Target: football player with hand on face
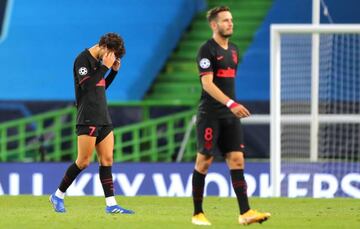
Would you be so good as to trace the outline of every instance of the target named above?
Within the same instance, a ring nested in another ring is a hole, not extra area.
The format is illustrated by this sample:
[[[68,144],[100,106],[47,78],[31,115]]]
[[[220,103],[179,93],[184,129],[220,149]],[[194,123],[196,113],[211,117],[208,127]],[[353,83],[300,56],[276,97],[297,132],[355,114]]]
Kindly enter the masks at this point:
[[[102,186],[104,192],[106,205],[105,212],[112,214],[118,213],[123,214],[133,214],[134,212],[118,205],[114,195],[114,183],[112,177],[112,170],[114,141],[113,128],[107,105],[106,95],[105,91],[113,81],[120,67],[120,60],[125,53],[124,41],[117,33],[107,33],[101,37],[99,42],[92,47],[81,52],[75,60],[73,69],[77,112],[77,121],[76,128],[78,144],[77,159],[67,169],[62,180],[55,193],[49,197],[55,211],[61,213],[66,212],[64,204],[64,200],[65,192],[82,170],[89,166],[92,157],[93,151],[96,150],[99,164],[99,175]],[[106,76],[109,69],[110,73]]]

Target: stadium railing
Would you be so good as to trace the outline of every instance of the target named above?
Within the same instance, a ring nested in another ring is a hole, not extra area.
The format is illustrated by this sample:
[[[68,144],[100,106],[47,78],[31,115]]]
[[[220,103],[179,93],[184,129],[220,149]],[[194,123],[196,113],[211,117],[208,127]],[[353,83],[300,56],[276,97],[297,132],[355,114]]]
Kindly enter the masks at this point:
[[[76,159],[77,146],[75,129],[76,121],[76,113],[74,107],[70,107],[59,110],[49,112],[21,119],[11,121],[0,124],[0,161],[4,162],[15,161],[29,162],[36,161],[64,161]],[[111,105],[126,106],[139,106],[143,108],[143,120],[142,122],[120,127],[114,129],[115,144],[114,153],[114,161],[118,162],[123,161],[171,161],[175,159],[176,155],[184,141],[184,137],[187,130],[188,123],[190,123],[195,112],[194,110],[183,111],[176,114],[154,119],[150,119],[150,108],[158,104],[151,102],[132,102],[128,103],[117,103]],[[192,160],[195,152],[195,138],[190,137],[184,148],[182,159],[184,161]],[[194,136],[194,129],[190,134]]]
[[[160,161],[167,162],[174,161],[179,151],[185,135],[188,125],[191,121],[194,114],[194,110],[190,110],[172,115],[146,121],[114,129],[115,146],[114,153],[114,161],[147,161],[156,162]],[[188,161],[193,159],[196,151],[194,137],[190,137],[188,142],[187,142],[182,161]],[[194,136],[194,130],[190,133]]]
[[[11,121],[0,124],[0,161],[60,161],[62,158],[67,157],[74,159],[73,152],[76,152],[76,136],[73,128],[75,127],[76,117],[75,109],[72,107],[44,113],[26,118]]]

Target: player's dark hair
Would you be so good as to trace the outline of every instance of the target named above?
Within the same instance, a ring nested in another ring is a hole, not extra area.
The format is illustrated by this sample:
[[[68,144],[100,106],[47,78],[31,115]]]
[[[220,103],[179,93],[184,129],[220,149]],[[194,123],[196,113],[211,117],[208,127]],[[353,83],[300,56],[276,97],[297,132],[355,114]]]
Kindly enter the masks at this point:
[[[100,37],[99,46],[105,46],[110,50],[114,51],[115,57],[118,58],[122,58],[125,54],[125,48],[124,41],[121,36],[120,36],[116,33],[107,33]]]
[[[206,16],[208,21],[209,22],[210,22],[216,19],[219,13],[222,12],[226,11],[230,11],[230,8],[226,6],[218,6],[213,8],[208,11]]]

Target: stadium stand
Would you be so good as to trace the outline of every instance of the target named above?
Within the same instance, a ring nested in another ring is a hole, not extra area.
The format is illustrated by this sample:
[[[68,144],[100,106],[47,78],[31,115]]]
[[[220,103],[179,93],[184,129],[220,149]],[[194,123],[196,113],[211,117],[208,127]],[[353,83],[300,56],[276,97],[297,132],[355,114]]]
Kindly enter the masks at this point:
[[[53,1],[39,0],[37,1],[7,1],[11,4],[7,35],[0,45],[0,62],[5,63],[2,67],[2,73],[6,78],[6,83],[2,83],[0,87],[0,100],[73,100],[72,64],[77,54],[85,48],[95,44],[103,33],[111,31],[118,32],[124,37],[127,49],[127,54],[123,60],[122,72],[118,77],[122,79],[114,83],[108,93],[108,99],[118,101],[141,100],[148,88],[179,40],[181,35],[197,12],[205,6],[204,0],[184,0],[128,1],[124,0],[114,1],[107,0],[103,1],[92,0],[88,1]]]
[[[183,0],[167,1],[163,0],[151,1],[151,14],[148,13],[149,1],[124,2],[126,1],[106,1],[99,4],[96,0],[71,2],[69,0],[58,2],[40,0],[35,2],[19,1],[5,1],[11,3],[7,36],[0,45],[0,59],[3,64],[3,75],[7,77],[6,83],[0,85],[0,100],[16,99],[21,100],[73,100],[72,62],[76,54],[86,47],[95,43],[101,34],[108,31],[115,31],[124,35],[128,51],[123,63],[121,82],[116,80],[108,94],[108,99],[115,101],[141,100],[164,65],[167,58],[172,56],[150,92],[159,92],[170,89],[185,96],[181,87],[191,91],[194,99],[199,91],[197,77],[194,77],[194,65],[189,64],[201,39],[208,36],[204,23],[204,13],[199,15],[192,26],[194,31],[186,34],[175,53],[170,55],[193,18],[206,5],[204,0]],[[241,48],[246,51],[239,69],[237,83],[237,91],[246,92],[237,94],[238,99],[244,101],[269,101],[269,23],[309,23],[311,19],[311,0],[276,0],[262,25],[255,34],[252,45],[246,50],[251,38],[245,41],[244,37],[252,37],[256,25],[262,19],[255,20],[254,15],[266,14],[270,1],[263,0],[223,1],[209,1],[210,7],[216,4],[229,4],[234,10],[234,17],[240,28],[240,33],[247,30],[249,34],[243,37],[239,34],[238,43]],[[360,21],[359,16],[354,11],[360,3],[355,0],[346,0],[340,3],[334,0],[326,1],[335,23],[355,23]],[[97,11],[106,12],[107,17],[99,17]],[[327,18],[322,15],[322,23],[328,23]],[[176,82],[176,86],[168,87],[170,83]],[[251,17],[241,17],[248,14]],[[192,70],[187,71],[189,65]],[[106,7],[111,4],[111,8]],[[111,22],[107,22],[109,17]]]
[[[189,29],[183,36],[181,41],[175,51],[167,62],[166,65],[147,94],[146,100],[152,100],[169,101],[192,105],[196,104],[199,99],[201,89],[195,59],[199,48],[202,43],[211,38],[212,34],[206,19],[206,12],[202,12],[196,16]],[[270,0],[244,0],[240,1],[224,0],[219,1],[208,1],[208,9],[220,5],[225,5],[229,6],[232,12],[235,30],[231,40],[239,47],[240,53],[240,58],[252,40],[253,35],[265,16],[272,3]]]

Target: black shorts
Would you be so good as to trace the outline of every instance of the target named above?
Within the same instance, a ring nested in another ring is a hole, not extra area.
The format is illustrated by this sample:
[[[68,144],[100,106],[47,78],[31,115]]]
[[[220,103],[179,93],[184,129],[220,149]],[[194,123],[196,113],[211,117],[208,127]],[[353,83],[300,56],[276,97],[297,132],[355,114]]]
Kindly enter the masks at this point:
[[[233,151],[237,151],[244,152],[244,148],[243,135],[240,120],[234,117],[221,119],[207,115],[198,115],[196,123],[197,133],[197,148],[198,152],[207,155],[214,156],[216,151],[219,150],[224,157],[228,153]]]
[[[112,130],[113,132],[113,126],[111,125],[98,126],[92,125],[77,125],[76,128],[76,132],[78,136],[82,135],[86,135],[96,137],[96,144],[100,143]]]

